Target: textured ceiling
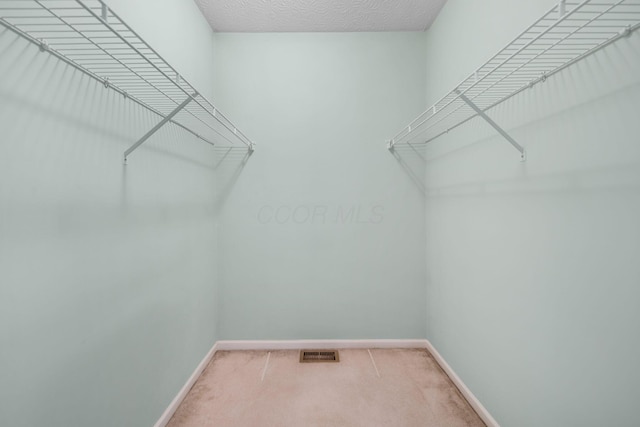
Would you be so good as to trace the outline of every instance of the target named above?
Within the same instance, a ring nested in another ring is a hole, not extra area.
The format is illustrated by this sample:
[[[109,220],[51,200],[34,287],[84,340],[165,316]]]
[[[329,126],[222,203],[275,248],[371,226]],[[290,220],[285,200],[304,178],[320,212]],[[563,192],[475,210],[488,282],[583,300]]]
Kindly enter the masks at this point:
[[[195,0],[213,29],[219,32],[344,32],[367,31],[424,31],[430,26],[446,0]]]

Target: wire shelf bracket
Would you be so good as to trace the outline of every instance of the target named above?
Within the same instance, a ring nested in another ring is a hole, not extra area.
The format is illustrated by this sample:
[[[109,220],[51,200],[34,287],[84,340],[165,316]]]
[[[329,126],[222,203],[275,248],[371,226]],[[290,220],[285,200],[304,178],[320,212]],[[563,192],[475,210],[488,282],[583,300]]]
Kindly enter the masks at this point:
[[[481,117],[514,147],[519,151],[522,161],[526,159],[526,149],[486,114],[489,110],[525,90],[545,81],[551,76],[620,39],[629,36],[640,27],[640,0],[561,0],[511,42],[427,110],[422,113],[387,142],[387,148],[393,151],[395,144],[412,143],[427,144],[476,117]]]
[[[522,162],[526,160],[526,152],[524,148],[519,144],[504,130],[495,122],[483,111],[460,91],[456,89],[456,93],[458,93],[459,97],[463,101],[477,113],[481,117],[499,133],[515,148],[520,152]]]
[[[233,146],[239,143],[245,145],[250,153],[254,152],[255,144],[209,101],[204,97],[156,51],[101,0],[1,0],[0,5],[0,24],[20,36],[79,71],[103,84],[106,89],[112,90],[159,116],[162,120],[124,152],[124,160],[164,125],[170,122],[211,145]]]
[[[155,126],[134,144],[130,148],[125,151],[124,156],[124,161],[126,164],[128,155],[130,154],[141,145],[158,130],[167,123],[188,104],[194,99],[197,94],[195,94],[189,97],[174,110],[170,114],[165,117]]]

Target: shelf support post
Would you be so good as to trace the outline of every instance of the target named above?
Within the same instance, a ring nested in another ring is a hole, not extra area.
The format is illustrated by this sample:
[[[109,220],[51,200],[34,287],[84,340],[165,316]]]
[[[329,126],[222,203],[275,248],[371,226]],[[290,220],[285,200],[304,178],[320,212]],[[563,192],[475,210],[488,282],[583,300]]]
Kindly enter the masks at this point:
[[[520,152],[521,156],[521,161],[526,161],[526,152],[524,148],[519,144],[505,131],[495,122],[482,110],[459,90],[456,90],[456,92],[460,98],[467,104],[480,116],[511,144],[515,148]]]
[[[124,161],[126,164],[127,157],[157,131],[174,117],[178,113],[192,101],[197,95],[197,93],[190,96],[178,106],[170,113],[166,116],[155,126],[128,149],[124,152]]]

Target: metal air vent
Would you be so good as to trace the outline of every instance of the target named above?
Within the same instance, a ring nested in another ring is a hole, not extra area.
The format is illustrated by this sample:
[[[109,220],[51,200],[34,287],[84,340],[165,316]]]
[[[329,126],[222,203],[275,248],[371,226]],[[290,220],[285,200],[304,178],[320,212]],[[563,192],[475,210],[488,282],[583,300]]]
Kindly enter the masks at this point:
[[[300,350],[300,363],[337,362],[339,362],[339,354],[337,350]]]

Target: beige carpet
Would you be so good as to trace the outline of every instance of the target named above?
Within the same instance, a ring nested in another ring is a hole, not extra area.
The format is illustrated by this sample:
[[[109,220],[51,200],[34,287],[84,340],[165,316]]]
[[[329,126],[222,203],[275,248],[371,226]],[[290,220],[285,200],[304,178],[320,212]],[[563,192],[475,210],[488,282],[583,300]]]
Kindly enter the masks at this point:
[[[299,351],[219,351],[194,386],[169,423],[168,427],[247,426],[429,426],[448,427],[485,425],[427,351],[422,349],[377,349],[369,350],[340,350],[340,363],[299,363]]]

